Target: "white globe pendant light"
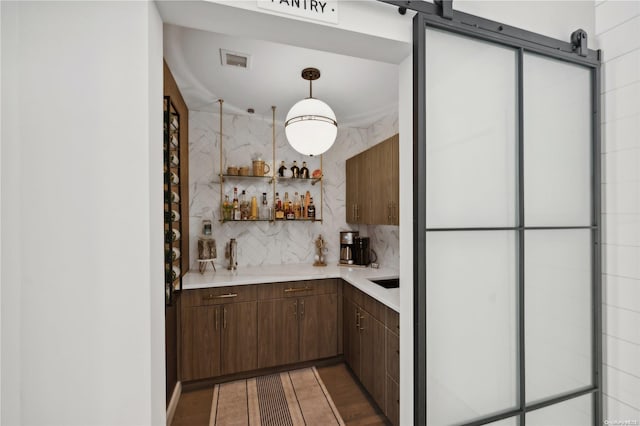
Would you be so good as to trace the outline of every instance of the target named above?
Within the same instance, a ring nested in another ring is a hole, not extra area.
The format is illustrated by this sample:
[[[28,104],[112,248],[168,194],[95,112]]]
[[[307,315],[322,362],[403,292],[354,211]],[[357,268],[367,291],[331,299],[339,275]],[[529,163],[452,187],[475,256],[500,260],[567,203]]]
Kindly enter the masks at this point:
[[[299,153],[310,156],[319,155],[327,151],[335,141],[337,133],[337,124],[336,117],[333,111],[326,103],[312,97],[312,81],[320,78],[320,71],[315,68],[307,68],[302,71],[302,78],[310,82],[310,96],[296,103],[288,112],[285,123],[285,134],[290,145]]]

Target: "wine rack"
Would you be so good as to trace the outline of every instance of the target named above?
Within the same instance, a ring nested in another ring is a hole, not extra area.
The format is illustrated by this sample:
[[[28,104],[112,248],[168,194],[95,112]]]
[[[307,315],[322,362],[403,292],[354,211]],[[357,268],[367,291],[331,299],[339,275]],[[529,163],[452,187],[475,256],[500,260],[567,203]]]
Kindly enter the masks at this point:
[[[169,307],[173,302],[174,292],[182,290],[182,281],[181,260],[182,254],[180,248],[181,239],[189,236],[184,234],[182,224],[184,219],[181,200],[182,196],[180,180],[181,176],[180,169],[180,116],[169,96],[164,96],[164,141],[163,145],[164,161],[164,235],[165,271],[165,302]]]

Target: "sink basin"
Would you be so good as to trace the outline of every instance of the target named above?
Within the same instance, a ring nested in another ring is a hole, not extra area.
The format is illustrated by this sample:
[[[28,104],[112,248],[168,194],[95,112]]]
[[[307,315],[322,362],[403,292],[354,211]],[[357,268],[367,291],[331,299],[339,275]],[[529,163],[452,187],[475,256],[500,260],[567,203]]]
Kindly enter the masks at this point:
[[[381,286],[388,289],[397,288],[399,287],[399,278],[393,278],[389,279],[371,280],[372,282]]]

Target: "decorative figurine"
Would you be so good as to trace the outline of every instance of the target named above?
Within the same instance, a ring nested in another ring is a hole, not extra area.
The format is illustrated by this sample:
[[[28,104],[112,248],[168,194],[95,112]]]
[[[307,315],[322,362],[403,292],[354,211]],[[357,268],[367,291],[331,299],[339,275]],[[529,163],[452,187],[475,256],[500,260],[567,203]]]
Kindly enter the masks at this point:
[[[329,250],[325,247],[326,243],[320,234],[318,238],[315,242],[316,250],[315,261],[313,265],[314,266],[322,267],[327,266],[325,253]]]

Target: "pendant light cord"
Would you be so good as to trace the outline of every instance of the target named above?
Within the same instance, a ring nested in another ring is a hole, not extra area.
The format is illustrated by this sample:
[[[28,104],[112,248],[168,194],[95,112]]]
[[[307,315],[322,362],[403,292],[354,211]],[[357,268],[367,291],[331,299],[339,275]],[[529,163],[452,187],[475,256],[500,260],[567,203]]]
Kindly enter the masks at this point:
[[[312,98],[312,81],[310,78],[309,82],[310,86],[310,94],[309,98]]]

